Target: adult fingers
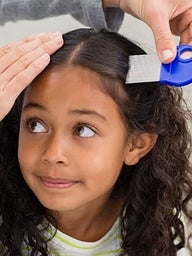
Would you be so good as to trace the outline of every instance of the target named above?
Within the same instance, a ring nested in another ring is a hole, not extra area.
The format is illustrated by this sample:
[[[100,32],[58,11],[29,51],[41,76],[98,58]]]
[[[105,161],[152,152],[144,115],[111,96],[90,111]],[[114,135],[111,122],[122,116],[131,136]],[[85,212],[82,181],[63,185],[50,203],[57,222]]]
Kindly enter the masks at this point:
[[[180,37],[180,42],[183,44],[191,44],[192,42],[192,7],[185,12],[181,14],[172,20],[170,22],[172,33]]]
[[[4,65],[0,67],[0,85],[5,87],[7,83],[17,74],[21,72],[27,68],[29,64],[30,64],[37,59],[42,56],[46,53],[50,54],[56,49],[61,46],[62,40],[61,42],[61,37],[57,38],[54,37],[54,38],[48,41],[46,41],[41,45],[38,40],[34,40],[31,42],[20,46],[14,47],[11,51],[4,55],[0,58],[1,62],[5,64]]]
[[[192,45],[192,22],[185,31],[184,30],[180,36],[180,44],[187,44]]]
[[[160,13],[159,11],[153,14],[154,16],[148,21],[148,25],[149,25],[153,33],[156,47],[157,51],[158,54],[160,59],[163,63],[168,63],[175,59],[176,53],[176,47],[174,39],[170,28],[169,19],[168,15],[165,14],[167,13]],[[155,19],[155,23],[154,21]]]
[[[62,37],[60,33],[55,33],[49,35],[43,34],[32,37],[29,37],[21,41],[17,42],[13,44],[10,44],[4,47],[0,48],[0,58],[2,65],[0,65],[0,73],[1,73],[5,70],[11,65],[18,60],[30,52],[32,52],[37,48],[43,52],[41,53],[47,53],[50,55],[60,47],[62,46],[63,42],[63,41]]]
[[[52,34],[46,34],[34,35],[15,43],[0,48],[0,107],[0,120],[6,115],[14,104],[15,100],[22,90],[26,88],[31,82],[48,64],[50,60],[50,55],[55,51],[62,46],[63,42],[61,33],[56,33]]]
[[[16,99],[21,92],[25,89],[27,85],[31,83],[34,78],[35,77],[46,67],[50,60],[50,56],[48,54],[44,54],[44,55],[38,58],[34,61],[32,62],[24,69],[16,75],[14,77],[10,82],[0,87],[0,120],[2,120],[12,107]]]

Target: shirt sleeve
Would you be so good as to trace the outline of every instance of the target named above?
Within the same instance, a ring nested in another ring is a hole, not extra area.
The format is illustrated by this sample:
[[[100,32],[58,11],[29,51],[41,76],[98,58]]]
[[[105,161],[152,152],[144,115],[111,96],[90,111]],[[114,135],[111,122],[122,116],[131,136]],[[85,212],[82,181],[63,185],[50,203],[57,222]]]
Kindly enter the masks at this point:
[[[81,6],[81,12],[77,12],[72,14],[72,16],[85,25],[88,26],[98,29],[104,28],[108,29],[112,31],[118,31],[122,23],[124,16],[124,12],[122,11],[118,8],[107,8],[103,9],[101,0],[96,0],[92,1],[88,0],[80,0]]]
[[[93,27],[97,29],[106,28],[113,31],[117,31],[121,25],[123,18],[124,14],[120,9],[116,8],[109,8],[103,9],[102,6],[101,0],[0,0],[0,25],[3,25],[8,22],[15,22],[21,20],[38,20],[42,19],[66,14],[70,14],[76,19],[86,26]]]

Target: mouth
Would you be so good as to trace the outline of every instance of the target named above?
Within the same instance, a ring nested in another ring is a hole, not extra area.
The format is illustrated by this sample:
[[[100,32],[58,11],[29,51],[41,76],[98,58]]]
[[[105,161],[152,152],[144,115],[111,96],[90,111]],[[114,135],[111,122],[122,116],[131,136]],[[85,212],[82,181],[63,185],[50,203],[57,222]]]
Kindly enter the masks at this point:
[[[77,184],[78,182],[79,184],[79,181],[63,179],[58,178],[46,177],[40,177],[41,183],[47,188],[51,188],[64,189],[69,188]]]

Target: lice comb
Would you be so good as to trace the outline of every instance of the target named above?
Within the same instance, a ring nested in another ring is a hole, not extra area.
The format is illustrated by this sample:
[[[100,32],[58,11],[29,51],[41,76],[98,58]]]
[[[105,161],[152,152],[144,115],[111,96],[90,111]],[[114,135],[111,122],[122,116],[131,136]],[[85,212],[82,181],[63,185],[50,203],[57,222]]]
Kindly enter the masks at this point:
[[[130,55],[130,68],[128,72],[126,80],[126,84],[135,83],[158,82],[161,84],[165,84],[173,86],[177,86],[181,87],[192,83],[192,46],[188,45],[178,45],[177,48],[177,53],[176,57],[172,63],[166,64],[162,64],[159,59],[157,55],[153,54],[135,55]]]

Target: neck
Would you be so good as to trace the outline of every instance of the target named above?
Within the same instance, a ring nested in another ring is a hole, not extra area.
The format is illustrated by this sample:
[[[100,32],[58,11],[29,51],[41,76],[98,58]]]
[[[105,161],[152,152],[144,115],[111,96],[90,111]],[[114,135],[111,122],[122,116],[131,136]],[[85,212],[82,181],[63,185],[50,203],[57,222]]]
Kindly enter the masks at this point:
[[[96,241],[103,237],[110,229],[118,217],[122,206],[122,202],[120,200],[108,198],[108,200],[104,202],[98,202],[100,203],[95,202],[95,204],[90,207],[89,206],[73,211],[65,212],[61,212],[51,211],[51,213],[57,222],[57,228],[62,232],[76,239],[83,241],[91,242]]]

